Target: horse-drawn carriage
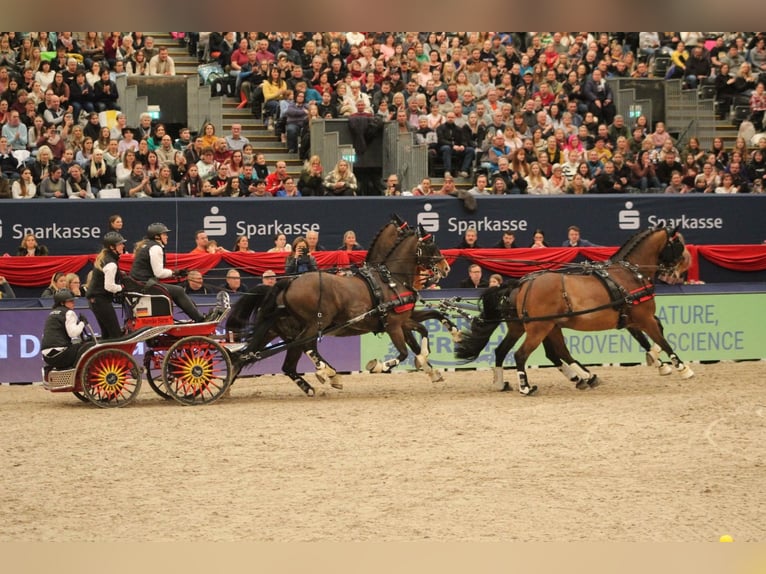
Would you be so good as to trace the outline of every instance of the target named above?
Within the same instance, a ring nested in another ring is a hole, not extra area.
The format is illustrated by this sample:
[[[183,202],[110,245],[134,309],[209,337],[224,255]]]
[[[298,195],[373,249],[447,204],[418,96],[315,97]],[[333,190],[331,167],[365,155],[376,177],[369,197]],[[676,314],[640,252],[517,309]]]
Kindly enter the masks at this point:
[[[260,286],[242,297],[235,309],[237,318],[227,324],[227,335],[216,335],[216,327],[230,312],[228,295],[221,291],[220,312],[213,320],[200,323],[174,321],[172,299],[159,284],[124,294],[127,318],[124,337],[98,342],[83,353],[74,368],[63,370],[43,368],[44,388],[54,392],[72,392],[79,398],[104,407],[124,406],[134,400],[141,388],[142,372],[132,355],[139,342],[146,346],[143,365],[148,383],[158,395],[190,405],[211,403],[223,396],[243,367],[280,352],[287,354],[283,370],[310,396],[314,388],[294,370],[300,355],[304,351],[317,367],[317,378],[322,382],[329,379],[334,388],[342,388],[338,375],[317,350],[317,340],[326,335],[345,336],[374,331],[388,333],[400,354],[387,361],[377,361],[369,369],[375,372],[387,371],[407,357],[407,344],[417,353],[419,365],[433,378],[441,376],[427,364],[428,344],[415,341],[411,331],[428,334],[420,322],[428,318],[447,319],[437,311],[413,311],[418,291],[427,279],[438,279],[448,273],[449,267],[430,234],[410,228],[397,219],[384,226],[368,252],[369,265],[350,276],[324,272],[313,272],[279,282],[275,288]],[[286,314],[284,299],[289,293],[293,315]],[[249,324],[257,316],[259,323]]]
[[[458,359],[471,360],[482,350],[496,326],[505,321],[509,326],[508,335],[496,351],[495,381],[506,391],[511,387],[503,381],[503,359],[523,333],[527,339],[515,354],[520,393],[530,395],[537,389],[528,383],[525,365],[528,355],[542,342],[551,361],[581,389],[597,385],[597,379],[569,354],[560,329],[601,330],[626,326],[647,351],[649,359],[665,375],[673,371],[657,357],[664,350],[683,379],[694,375],[672,350],[654,313],[653,288],[648,273],[677,267],[684,253],[683,240],[672,230],[662,228],[646,230],[629,239],[607,262],[579,264],[562,272],[539,272],[527,274],[518,284],[489,289],[483,296],[484,307],[467,332],[459,333],[445,313],[462,311],[445,300],[439,309],[414,309],[418,291],[429,280],[437,281],[450,271],[431,234],[412,229],[395,216],[372,241],[364,267],[350,275],[314,271],[278,282],[274,287],[260,286],[240,299],[231,310],[225,292],[218,317],[204,323],[178,322],[173,319],[172,303],[167,293],[128,293],[129,312],[125,337],[97,343],[84,353],[74,368],[66,370],[44,370],[45,389],[56,392],[70,392],[101,407],[123,406],[134,400],[141,386],[142,373],[132,354],[139,342],[145,343],[144,366],[148,383],[160,395],[188,405],[209,404],[223,396],[244,366],[285,351],[282,369],[307,395],[314,395],[314,389],[296,370],[302,352],[315,364],[317,380],[342,388],[337,372],[316,348],[322,336],[349,336],[372,332],[387,332],[399,354],[385,361],[373,360],[367,365],[370,372],[387,372],[406,358],[408,346],[416,355],[415,364],[436,381],[442,377],[428,362],[429,347],[424,320],[437,319],[452,331]],[[216,334],[217,324],[232,311],[225,327],[235,340]],[[419,344],[412,334],[416,331],[422,336]],[[644,332],[656,343],[652,348]]]
[[[227,292],[221,292],[217,304],[219,311],[212,320],[200,323],[174,320],[172,300],[159,284],[142,291],[129,291],[124,294],[124,304],[128,318],[125,325],[126,335],[117,339],[99,340],[89,327],[90,336],[94,344],[84,351],[73,368],[65,369],[43,368],[43,386],[51,392],[72,392],[81,400],[103,407],[122,407],[136,399],[142,385],[142,370],[133,355],[139,343],[145,344],[144,368],[147,380],[154,391],[164,398],[172,398],[184,404],[194,405],[211,403],[224,395],[232,381],[232,366],[229,350],[225,348],[223,338],[216,334],[217,325],[228,313],[230,306]]]

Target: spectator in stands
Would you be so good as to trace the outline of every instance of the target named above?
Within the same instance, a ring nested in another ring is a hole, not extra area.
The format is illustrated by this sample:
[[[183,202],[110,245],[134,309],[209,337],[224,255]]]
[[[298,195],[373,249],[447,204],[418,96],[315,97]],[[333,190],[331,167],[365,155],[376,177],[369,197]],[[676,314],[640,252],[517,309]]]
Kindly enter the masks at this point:
[[[215,292],[214,288],[204,283],[203,275],[199,270],[193,269],[188,272],[187,279],[182,285],[186,293],[190,295],[204,295],[211,294]]]
[[[476,248],[481,248],[478,242],[478,232],[474,227],[470,227],[465,231],[460,243],[455,247],[459,249]]]
[[[316,260],[311,253],[306,237],[300,236],[293,241],[291,254],[286,257],[285,264],[285,271],[286,275],[295,275],[318,270],[318,266]]]
[[[707,53],[705,53],[703,46],[700,44],[694,47],[686,64],[685,73],[685,83],[691,89],[696,89],[701,82],[710,76],[711,70],[711,64]]]
[[[240,123],[233,123],[231,127],[231,134],[225,138],[226,144],[230,151],[242,150],[249,142],[248,138],[241,135],[242,127]]]
[[[36,236],[32,233],[26,233],[21,242],[16,255],[19,256],[45,256],[49,254],[46,246],[39,244]]]
[[[581,232],[579,227],[575,225],[569,226],[567,231],[568,239],[563,242],[562,247],[597,247],[597,245],[581,237]]]
[[[262,84],[264,105],[264,125],[270,130],[274,130],[275,122],[279,119],[280,101],[286,98],[288,88],[286,82],[282,79],[280,70],[278,66],[272,66],[269,71],[269,74]]]
[[[309,248],[309,253],[313,253],[317,251],[324,251],[325,249],[319,242],[319,232],[315,230],[308,230],[306,234],[305,238]]]
[[[671,176],[673,172],[683,172],[683,166],[677,159],[677,157],[674,151],[666,153],[663,161],[658,164],[656,168],[656,174],[662,188],[666,187],[670,182]]]
[[[515,233],[511,231],[504,231],[502,235],[500,240],[495,244],[494,248],[504,248],[509,249],[518,247],[515,242]]]
[[[276,233],[273,239],[274,246],[266,252],[272,253],[276,252],[281,253],[287,252],[288,253],[292,251],[292,245],[287,242],[287,236],[283,233]]]
[[[343,251],[354,251],[365,250],[357,241],[355,232],[352,230],[348,230],[344,232],[343,239],[342,243],[338,250]]]
[[[55,272],[52,276],[51,281],[49,285],[41,294],[41,298],[53,297],[54,293],[61,289],[64,289],[66,286],[66,272]]]
[[[596,69],[586,81],[583,87],[583,94],[584,98],[588,104],[588,110],[592,112],[602,123],[611,124],[616,114],[616,109],[612,92],[610,87],[603,78],[600,70]]]
[[[358,185],[356,178],[349,164],[346,160],[341,159],[337,163],[333,170],[324,178],[325,195],[338,196],[355,196]]]
[[[749,106],[750,104],[750,120],[753,124],[756,132],[760,132],[764,131],[764,113],[766,113],[766,93],[763,82],[759,82],[750,97]],[[758,43],[762,46],[764,42],[761,38]],[[3,132],[5,135],[5,128],[3,128]]]
[[[93,87],[95,108],[99,112],[107,110],[119,110],[120,108],[117,102],[119,95],[116,83],[110,79],[109,70],[105,68],[100,71],[100,78]]]
[[[730,173],[724,173],[721,179],[721,185],[715,188],[715,194],[735,194],[740,192],[739,188],[734,184],[734,176]]]
[[[323,180],[324,176],[320,158],[316,155],[312,155],[305,163],[301,172],[298,182],[298,188],[302,196],[320,196],[324,195],[324,189]]]
[[[533,236],[533,240],[529,247],[534,248],[538,248],[549,247],[549,244],[545,240],[545,232],[539,228],[534,230]]]
[[[62,166],[55,164],[50,168],[48,177],[43,178],[39,186],[39,193],[42,198],[57,198],[62,199],[67,197],[66,182],[62,175]]]
[[[74,164],[69,169],[69,176],[66,182],[66,190],[67,196],[71,199],[94,199],[94,195],[92,191],[89,179],[83,175],[82,167],[78,164]]]
[[[152,187],[152,181],[148,174],[144,173],[144,164],[136,160],[133,164],[129,175],[122,185],[122,191],[121,193],[123,197],[151,197],[153,192]]]
[[[2,127],[2,137],[6,139],[7,144],[9,145],[11,150],[26,150],[28,145],[28,129],[26,125],[21,122],[19,112],[15,110],[10,110],[8,117],[8,121]]]
[[[98,149],[93,152],[91,160],[84,167],[86,177],[90,183],[92,192],[95,196],[103,189],[110,189],[116,187],[116,175],[114,169],[111,168],[105,160],[105,156],[104,151]]]
[[[479,265],[474,263],[469,266],[468,273],[468,277],[460,281],[459,286],[461,288],[485,288],[489,286],[488,282],[482,277],[482,269]]]
[[[273,286],[276,284],[277,278],[276,274],[273,270],[269,269],[264,271],[262,277],[262,285]]]
[[[462,178],[469,178],[475,156],[475,149],[467,145],[464,131],[455,124],[455,116],[453,110],[446,115],[446,121],[436,129],[437,141],[445,171],[445,175],[452,172],[452,165],[453,161],[458,162],[461,167],[457,175]]]

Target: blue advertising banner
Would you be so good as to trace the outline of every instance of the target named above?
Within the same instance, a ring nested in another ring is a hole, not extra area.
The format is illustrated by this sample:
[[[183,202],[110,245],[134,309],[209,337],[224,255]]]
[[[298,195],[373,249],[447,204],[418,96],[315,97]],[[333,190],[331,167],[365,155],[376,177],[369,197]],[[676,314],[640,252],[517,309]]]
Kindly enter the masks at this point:
[[[169,250],[183,252],[193,249],[195,232],[203,229],[224,248],[231,249],[238,235],[248,235],[252,250],[265,251],[272,247],[274,234],[285,233],[290,241],[312,229],[320,232],[320,244],[327,250],[337,250],[347,229],[355,230],[359,242],[365,247],[393,212],[412,223],[420,223],[436,235],[441,247],[456,247],[467,227],[476,227],[480,246],[493,246],[506,230],[514,231],[519,245],[530,245],[535,228],[542,228],[550,245],[560,245],[566,239],[568,225],[581,226],[583,237],[599,245],[618,246],[638,230],[660,224],[678,226],[690,244],[760,244],[766,239],[762,218],[766,202],[766,195],[719,196],[715,195],[633,195],[536,197],[527,196],[478,197],[478,210],[467,213],[458,199],[444,196],[436,197],[277,198],[267,199],[155,199],[82,201],[76,200],[43,200],[3,202],[0,214],[0,254],[15,254],[25,233],[33,232],[54,256],[97,252],[110,215],[118,212],[125,222],[124,234],[131,244],[142,237],[149,222],[161,221],[172,229]]]

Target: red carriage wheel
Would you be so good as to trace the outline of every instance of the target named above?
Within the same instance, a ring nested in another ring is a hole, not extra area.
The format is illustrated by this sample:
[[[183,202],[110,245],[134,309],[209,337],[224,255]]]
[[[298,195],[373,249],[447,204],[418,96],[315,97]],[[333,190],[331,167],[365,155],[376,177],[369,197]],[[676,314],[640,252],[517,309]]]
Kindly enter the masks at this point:
[[[144,364],[147,381],[152,389],[160,396],[168,401],[173,398],[166,390],[163,374],[164,351],[150,350],[145,351],[144,358]]]
[[[163,365],[165,389],[175,400],[187,405],[198,405],[212,403],[224,394],[231,382],[232,368],[231,361],[227,351],[218,343],[210,338],[199,336],[191,336],[179,340],[167,351]]]
[[[135,400],[140,390],[141,382],[141,371],[133,356],[119,349],[105,349],[96,352],[88,358],[80,373],[82,394],[99,407],[122,407]]]

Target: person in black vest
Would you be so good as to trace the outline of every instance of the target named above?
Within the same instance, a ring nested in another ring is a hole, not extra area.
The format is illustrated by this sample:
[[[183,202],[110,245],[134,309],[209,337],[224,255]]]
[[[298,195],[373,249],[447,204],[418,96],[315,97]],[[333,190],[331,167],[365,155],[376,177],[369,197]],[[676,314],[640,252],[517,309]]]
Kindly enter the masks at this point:
[[[73,367],[81,355],[90,347],[96,343],[92,341],[82,342],[81,337],[86,325],[85,317],[79,316],[74,312],[75,296],[69,289],[59,289],[54,295],[54,304],[45,324],[41,343],[43,359],[48,366],[60,369],[65,369]]]
[[[134,280],[146,282],[152,279],[159,280],[167,278],[185,276],[185,270],[173,271],[165,267],[165,246],[167,246],[169,229],[162,223],[152,223],[147,228],[146,238],[139,247],[136,252],[130,275]],[[210,311],[207,316],[203,316],[181,286],[169,284],[162,284],[173,300],[194,322],[205,322],[213,318],[219,312],[215,308]]]
[[[88,296],[89,306],[96,318],[101,330],[102,338],[107,339],[119,338],[122,334],[122,329],[113,306],[114,296],[123,291],[121,276],[118,266],[118,259],[124,252],[126,241],[122,235],[114,230],[105,234],[103,240],[103,248],[95,260],[92,276],[88,289]]]

